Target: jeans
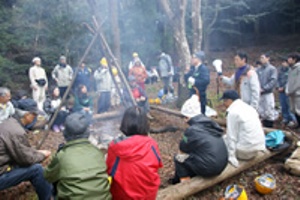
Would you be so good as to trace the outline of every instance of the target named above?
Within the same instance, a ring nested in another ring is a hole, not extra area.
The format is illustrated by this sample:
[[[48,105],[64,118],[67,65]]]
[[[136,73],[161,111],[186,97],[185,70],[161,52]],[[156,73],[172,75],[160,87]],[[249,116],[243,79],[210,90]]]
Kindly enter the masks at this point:
[[[292,121],[296,121],[296,117],[295,116],[290,110],[289,99],[287,95],[283,92],[281,92],[279,93],[279,97],[281,108],[282,116],[283,120],[287,122]]]
[[[59,111],[56,117],[56,118],[53,123],[53,127],[55,125],[64,125],[65,120],[68,115],[69,114],[65,111]]]
[[[62,99],[68,87],[59,87],[60,95],[60,96]]]
[[[39,164],[33,164],[32,166],[26,167],[14,168],[13,170],[0,175],[0,190],[3,190],[13,186],[15,186],[24,181],[30,181],[31,183],[34,187],[38,196],[39,200],[48,200],[51,198],[52,194],[52,185],[45,180],[43,174],[43,169],[41,165]]]
[[[175,168],[175,175],[172,181],[172,184],[176,184],[180,182],[180,178],[187,177],[195,177],[196,175],[193,171],[189,166],[189,165],[184,162],[182,163],[178,161],[174,158]]]
[[[102,92],[101,91],[100,96],[98,100],[98,112],[96,113],[100,113],[107,112],[111,105],[111,95],[110,91],[106,91],[108,92]]]

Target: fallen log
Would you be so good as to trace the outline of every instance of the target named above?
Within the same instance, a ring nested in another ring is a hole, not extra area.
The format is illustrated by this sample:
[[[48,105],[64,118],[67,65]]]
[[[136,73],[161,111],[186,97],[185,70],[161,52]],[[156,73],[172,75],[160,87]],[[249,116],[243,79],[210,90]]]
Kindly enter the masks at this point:
[[[121,111],[119,110],[117,111],[113,111],[100,114],[95,114],[93,115],[93,119],[98,121],[103,120],[109,120],[114,118],[118,118],[122,116],[124,111],[122,109]]]
[[[231,164],[228,164],[224,171],[217,177],[209,178],[196,177],[191,179],[190,181],[170,186],[164,189],[159,190],[157,197],[158,200],[162,199],[166,200],[170,200],[183,199],[208,188],[227,179],[232,177],[253,166],[276,155],[280,154],[294,148],[298,139],[297,135],[292,132],[288,131],[283,131],[285,135],[292,143],[290,148],[271,152],[271,151],[267,150],[263,152],[259,152],[259,154],[253,159],[249,161],[240,161],[240,164],[238,168],[233,167]],[[179,117],[183,117],[179,111],[169,109],[158,106],[153,106],[152,104],[151,108],[169,114]],[[215,118],[211,118],[215,121],[221,126],[226,127],[226,120],[219,119]],[[275,129],[267,128],[263,128],[265,133],[268,133],[272,131],[277,130]]]
[[[275,152],[271,152],[267,150],[263,152],[259,152],[259,154],[253,159],[247,162],[245,161],[240,161],[240,164],[238,168],[233,167],[231,164],[228,164],[224,171],[218,176],[217,177],[209,178],[195,177],[193,178],[189,181],[170,186],[164,189],[162,189],[158,191],[157,200],[178,200],[183,199],[201,191],[202,191],[214,185],[234,176],[255,165],[265,160],[282,152],[282,151]]]

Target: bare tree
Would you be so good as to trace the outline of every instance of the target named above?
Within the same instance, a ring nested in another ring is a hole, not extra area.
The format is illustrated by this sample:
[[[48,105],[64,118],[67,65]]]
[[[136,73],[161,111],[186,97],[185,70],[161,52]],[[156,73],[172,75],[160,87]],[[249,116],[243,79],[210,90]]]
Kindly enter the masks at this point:
[[[168,0],[158,0],[160,3],[172,29],[175,42],[175,46],[178,53],[179,59],[179,65],[185,68],[189,66],[190,60],[190,51],[188,42],[186,37],[185,26],[185,17],[187,4],[187,0],[180,0],[172,1],[172,3]]]
[[[191,14],[193,31],[193,43],[192,52],[194,53],[200,51],[202,48],[202,41],[203,37],[202,32],[203,32],[202,27],[203,29],[202,25],[201,6],[201,0],[192,0],[192,10]]]

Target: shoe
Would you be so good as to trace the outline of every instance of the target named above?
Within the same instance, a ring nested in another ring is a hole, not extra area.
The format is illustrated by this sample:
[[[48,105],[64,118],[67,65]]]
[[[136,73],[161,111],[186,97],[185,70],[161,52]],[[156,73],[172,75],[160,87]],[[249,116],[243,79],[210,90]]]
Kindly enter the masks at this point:
[[[294,121],[291,121],[286,125],[290,128],[296,128],[298,125],[298,123]]]
[[[284,119],[284,120],[281,121],[281,125],[286,126],[289,122],[288,121]]]
[[[149,120],[153,120],[155,118],[152,116],[148,113],[147,112],[147,117]]]
[[[59,128],[61,131],[64,131],[65,129],[64,125],[60,125]]]
[[[52,129],[53,131],[57,133],[60,132],[59,126],[58,125],[54,125]]]

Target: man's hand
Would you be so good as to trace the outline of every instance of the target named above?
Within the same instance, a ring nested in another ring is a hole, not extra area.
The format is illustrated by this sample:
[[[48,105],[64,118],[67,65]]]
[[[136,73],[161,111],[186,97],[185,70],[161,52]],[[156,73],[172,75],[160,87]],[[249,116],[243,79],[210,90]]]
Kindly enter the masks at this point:
[[[284,90],[284,88],[283,87],[279,87],[278,90],[279,92],[283,92]]]
[[[83,110],[86,111],[90,111],[90,108],[88,107],[84,107]]]
[[[192,86],[194,86],[195,82],[195,78],[191,77],[188,78],[188,83]]]
[[[143,96],[141,96],[140,99],[140,101],[145,101],[147,99]]]
[[[51,151],[47,150],[39,150],[37,151],[41,153],[45,156],[45,160],[47,158],[51,155]]]

